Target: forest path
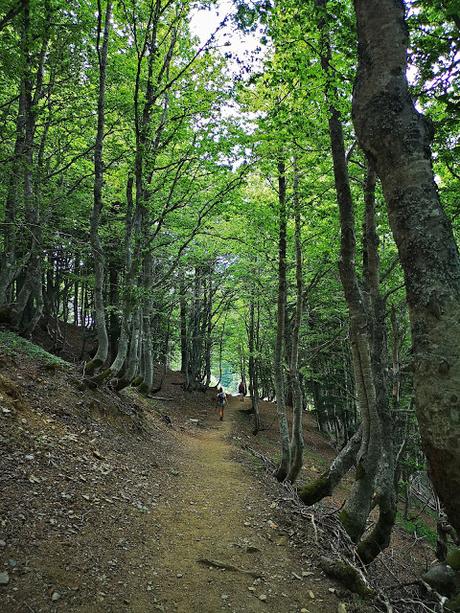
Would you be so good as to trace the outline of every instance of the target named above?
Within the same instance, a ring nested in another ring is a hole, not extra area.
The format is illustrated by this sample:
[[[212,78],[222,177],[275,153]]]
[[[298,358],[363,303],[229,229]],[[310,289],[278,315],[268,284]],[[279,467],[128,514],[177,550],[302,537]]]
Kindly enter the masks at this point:
[[[302,567],[299,554],[288,547],[287,538],[270,519],[270,502],[261,486],[241,464],[232,458],[232,448],[229,438],[232,415],[241,405],[237,399],[231,399],[227,407],[224,422],[219,422],[217,415],[212,415],[209,420],[211,427],[192,436],[184,435],[183,455],[179,458],[176,486],[157,508],[155,519],[160,536],[160,542],[152,536],[152,549],[158,549],[158,564],[151,582],[157,609],[168,612],[212,612],[225,610],[235,612],[315,612],[320,610],[335,611],[337,606],[336,598],[326,591],[327,605],[319,593],[318,577],[308,568]],[[201,559],[223,562],[241,569],[262,574],[262,579],[256,579],[248,574],[216,568],[200,563]],[[147,605],[145,593],[131,610],[151,610],[152,601]]]

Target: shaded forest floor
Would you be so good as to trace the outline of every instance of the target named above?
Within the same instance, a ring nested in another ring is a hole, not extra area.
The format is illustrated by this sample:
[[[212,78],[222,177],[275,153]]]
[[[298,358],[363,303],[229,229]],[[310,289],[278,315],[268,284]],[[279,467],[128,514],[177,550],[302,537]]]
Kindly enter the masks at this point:
[[[229,401],[224,422],[218,421],[213,404],[213,392],[183,393],[180,375],[170,372],[159,395],[164,400],[144,399],[131,390],[120,393],[83,388],[77,370],[36,347],[7,334],[0,336],[0,574],[0,611],[11,612],[79,611],[98,612],[195,611],[350,612],[376,610],[340,586],[328,580],[318,568],[319,551],[311,524],[294,513],[284,492],[247,446],[271,456],[276,454],[276,425],[272,421],[273,405],[262,405],[264,422],[273,426],[255,438],[250,434],[250,418],[240,411],[242,405],[236,398]],[[397,529],[392,547],[375,568],[390,584],[396,572],[401,580],[412,580],[432,555],[429,549]],[[305,477],[318,473],[335,453],[307,420]],[[341,491],[331,505],[340,505]]]

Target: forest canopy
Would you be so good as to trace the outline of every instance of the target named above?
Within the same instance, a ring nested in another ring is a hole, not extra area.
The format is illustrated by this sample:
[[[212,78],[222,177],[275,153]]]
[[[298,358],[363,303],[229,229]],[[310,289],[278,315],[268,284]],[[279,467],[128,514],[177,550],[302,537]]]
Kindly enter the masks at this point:
[[[294,483],[303,464],[302,414],[309,410],[339,453],[330,469],[298,491],[307,506],[330,494],[346,473],[356,465],[355,484],[339,517],[365,565],[388,545],[398,502],[413,477],[430,474],[443,512],[438,518],[445,535],[460,531],[460,264],[457,247],[460,218],[459,114],[460,10],[456,0],[363,1],[190,2],[186,0],[1,0],[0,5],[0,323],[28,338],[41,338],[52,351],[80,363],[87,388],[109,386],[119,391],[130,386],[147,396],[159,390],[168,368],[181,369],[188,392],[222,383],[231,392],[242,379],[250,396],[255,435],[264,425],[259,400],[275,401],[281,438],[277,479]],[[67,337],[77,329],[82,339],[79,355],[67,356]],[[374,507],[379,517],[370,532],[366,524]]]

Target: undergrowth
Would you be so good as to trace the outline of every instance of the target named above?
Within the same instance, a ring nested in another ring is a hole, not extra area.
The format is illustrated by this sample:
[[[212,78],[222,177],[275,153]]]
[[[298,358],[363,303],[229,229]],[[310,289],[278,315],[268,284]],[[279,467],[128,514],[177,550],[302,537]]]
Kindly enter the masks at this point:
[[[436,531],[430,527],[426,524],[419,518],[415,520],[405,519],[402,514],[398,512],[397,517],[397,524],[401,526],[404,530],[411,534],[421,537],[433,546],[436,546],[437,536]]]

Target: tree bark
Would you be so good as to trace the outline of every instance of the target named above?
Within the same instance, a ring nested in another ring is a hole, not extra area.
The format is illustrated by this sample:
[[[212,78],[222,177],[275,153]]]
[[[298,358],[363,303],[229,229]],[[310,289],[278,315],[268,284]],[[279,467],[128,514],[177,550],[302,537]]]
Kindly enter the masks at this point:
[[[424,450],[428,459],[431,478],[453,526],[460,531],[460,376],[460,261],[451,226],[441,206],[432,168],[431,154],[432,126],[416,109],[410,96],[406,77],[408,36],[404,15],[404,3],[400,0],[355,0],[358,37],[358,69],[353,98],[353,121],[361,146],[375,162],[387,205],[390,222],[404,272],[413,343],[413,367],[417,414]]]
[[[360,428],[350,439],[345,446],[336,457],[327,471],[322,474],[319,478],[312,482],[307,484],[299,490],[299,496],[304,503],[309,506],[323,499],[324,497],[332,495],[335,488],[355,463],[361,443],[362,432]]]
[[[99,70],[99,82],[97,112],[97,130],[94,155],[94,195],[90,229],[90,239],[94,262],[95,285],[94,289],[95,307],[95,319],[98,342],[98,347],[95,356],[85,366],[85,372],[90,375],[105,363],[108,356],[109,342],[106,322],[104,298],[105,259],[101,240],[99,234],[100,217],[103,205],[102,193],[104,172],[103,155],[103,147],[105,123],[105,97],[107,61],[112,4],[111,0],[107,0],[103,30],[102,29],[102,9],[100,0],[98,0],[98,7],[97,50]]]
[[[296,281],[296,303],[291,338],[290,373],[290,378],[292,393],[292,405],[293,411],[291,445],[291,459],[288,478],[292,483],[296,480],[303,465],[303,450],[304,446],[302,417],[303,409],[303,397],[300,383],[298,366],[299,358],[299,343],[300,329],[303,313],[303,265],[301,235],[301,223],[299,189],[299,178],[296,160],[294,166],[294,185],[293,196],[295,231],[295,259]]]
[[[22,334],[30,335],[34,329],[42,315],[44,302],[43,293],[42,264],[43,260],[42,241],[42,228],[40,216],[40,206],[38,193],[34,179],[34,159],[35,137],[38,108],[38,104],[43,94],[43,84],[44,70],[50,34],[49,27],[51,20],[51,5],[49,1],[45,2],[45,26],[41,43],[40,50],[37,55],[37,68],[33,76],[33,69],[34,55],[32,49],[32,38],[29,0],[22,0],[23,27],[22,48],[24,67],[22,86],[24,121],[24,138],[21,155],[24,203],[24,220],[31,238],[28,248],[29,252],[27,260],[23,265],[24,281],[18,293],[14,307],[14,319],[16,326]]]
[[[278,166],[279,222],[279,244],[278,277],[277,322],[277,329],[275,345],[274,366],[274,380],[276,396],[276,403],[281,443],[281,460],[275,475],[279,481],[284,481],[288,475],[290,463],[290,452],[289,429],[286,412],[285,393],[284,358],[285,323],[285,317],[287,297],[286,265],[287,231],[286,179],[284,161],[280,160]]]
[[[330,71],[331,52],[327,24],[323,14],[319,22],[322,42],[321,65],[326,79],[325,94],[329,109],[329,127],[335,184],[340,216],[341,240],[339,272],[349,312],[351,350],[356,392],[362,421],[362,436],[355,481],[350,495],[340,515],[342,523],[352,539],[357,542],[363,534],[371,507],[375,479],[380,459],[380,424],[377,410],[376,393],[371,352],[371,336],[366,309],[356,272],[355,259],[355,235],[354,208],[348,172],[343,132],[340,115],[335,104],[336,90],[330,83]],[[317,0],[317,6],[322,9],[326,6],[326,0]]]
[[[179,298],[180,320],[180,335],[181,357],[181,365],[180,369],[182,373],[185,373],[187,369],[188,359],[188,352],[187,348],[188,344],[187,333],[187,303],[185,285],[184,274],[181,270],[179,278]]]
[[[364,291],[367,298],[368,319],[371,331],[372,345],[371,357],[376,393],[376,404],[381,432],[381,454],[376,481],[375,496],[379,509],[378,519],[373,529],[359,543],[357,550],[362,561],[366,564],[370,563],[379,553],[389,545],[393,526],[396,518],[395,462],[393,442],[394,434],[390,405],[388,371],[388,353],[386,327],[386,301],[380,291],[380,262],[378,249],[379,241],[376,228],[375,213],[375,198],[376,176],[372,161],[368,159],[364,192],[365,198],[365,217],[363,238],[364,268]]]

